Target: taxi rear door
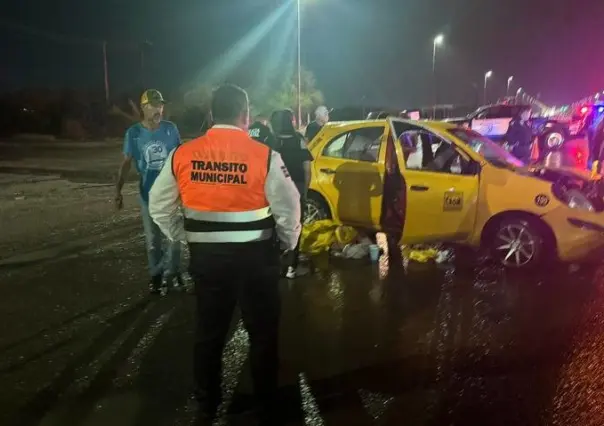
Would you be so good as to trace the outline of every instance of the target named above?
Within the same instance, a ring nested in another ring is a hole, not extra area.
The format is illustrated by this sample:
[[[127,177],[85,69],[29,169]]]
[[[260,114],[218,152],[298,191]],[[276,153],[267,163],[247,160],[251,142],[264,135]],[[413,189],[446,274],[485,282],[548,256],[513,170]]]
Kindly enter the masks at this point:
[[[345,224],[371,228],[379,227],[382,201],[384,168],[383,158],[384,154],[382,146],[389,129],[386,123],[382,121],[368,124],[345,126],[325,144],[320,154],[314,161],[314,171],[317,183],[330,205],[335,217]]]
[[[393,121],[393,130],[403,148],[402,174],[406,191],[403,233],[403,242],[407,244],[446,241],[462,241],[472,234],[476,218],[480,167],[461,150],[449,141],[425,128],[407,122]]]

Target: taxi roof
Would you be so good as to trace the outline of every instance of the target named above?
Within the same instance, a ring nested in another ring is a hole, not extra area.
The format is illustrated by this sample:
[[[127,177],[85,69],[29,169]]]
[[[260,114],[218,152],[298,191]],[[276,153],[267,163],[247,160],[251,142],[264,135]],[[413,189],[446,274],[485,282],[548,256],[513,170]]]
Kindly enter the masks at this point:
[[[394,117],[389,117],[384,119],[355,120],[351,121],[339,121],[329,122],[325,124],[326,127],[333,128],[353,127],[357,126],[362,127],[368,126],[373,124],[384,125],[388,124],[390,121],[407,123],[421,127],[437,130],[445,131],[459,126],[455,125],[457,124],[439,121],[423,120],[413,120]]]

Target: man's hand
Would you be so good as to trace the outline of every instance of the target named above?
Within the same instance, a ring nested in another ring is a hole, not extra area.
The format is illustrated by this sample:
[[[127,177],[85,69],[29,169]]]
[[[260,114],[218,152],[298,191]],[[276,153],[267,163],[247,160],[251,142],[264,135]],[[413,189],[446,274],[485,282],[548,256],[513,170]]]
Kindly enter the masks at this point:
[[[121,210],[123,207],[123,197],[121,193],[117,193],[114,200],[115,204],[117,210]]]

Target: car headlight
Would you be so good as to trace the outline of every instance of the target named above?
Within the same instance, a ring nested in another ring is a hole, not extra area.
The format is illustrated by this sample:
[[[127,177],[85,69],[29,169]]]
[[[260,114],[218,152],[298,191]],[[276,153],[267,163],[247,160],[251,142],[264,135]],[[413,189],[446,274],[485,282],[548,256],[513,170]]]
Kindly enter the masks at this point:
[[[594,207],[590,200],[583,194],[577,190],[572,189],[567,191],[565,198],[567,203],[570,208],[585,210],[590,211],[595,211]]]
[[[553,132],[547,135],[547,140],[546,140],[548,148],[556,148],[560,146],[561,146],[564,141],[564,137],[561,133],[557,132]]]

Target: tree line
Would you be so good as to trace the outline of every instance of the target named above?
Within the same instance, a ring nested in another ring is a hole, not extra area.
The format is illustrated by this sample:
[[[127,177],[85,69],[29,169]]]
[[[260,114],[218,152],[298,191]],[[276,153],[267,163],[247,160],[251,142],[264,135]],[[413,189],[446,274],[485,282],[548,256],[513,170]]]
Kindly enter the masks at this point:
[[[111,99],[110,105],[106,104],[103,93],[99,91],[76,90],[26,89],[0,95],[0,136],[5,137],[21,133],[45,134],[61,138],[86,140],[96,138],[121,137],[127,127],[139,119],[138,100],[144,88],[134,88],[129,91]],[[199,131],[203,121],[208,116],[212,85],[198,84],[180,92],[168,93],[158,86],[168,100],[165,111],[166,119],[173,121],[178,125],[183,135],[195,136]],[[261,115],[268,116],[273,110],[289,108],[297,111],[297,77],[295,74],[276,87],[246,87],[250,96],[252,116]],[[315,107],[324,103],[324,96],[317,87],[313,73],[307,70],[302,70],[301,101],[303,116],[311,114]]]

